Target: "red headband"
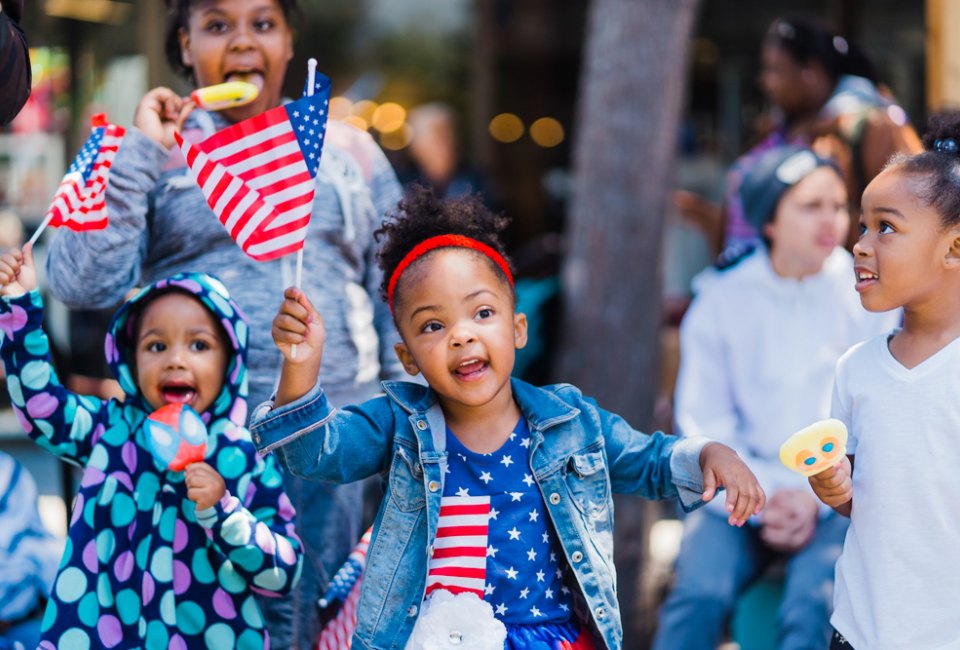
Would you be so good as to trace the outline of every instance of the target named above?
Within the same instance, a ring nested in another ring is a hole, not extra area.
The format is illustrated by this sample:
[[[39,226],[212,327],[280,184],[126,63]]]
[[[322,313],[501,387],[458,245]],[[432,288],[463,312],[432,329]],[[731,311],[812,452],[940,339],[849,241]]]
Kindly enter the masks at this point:
[[[446,247],[459,247],[471,249],[481,252],[494,262],[501,270],[509,281],[511,287],[515,286],[514,281],[506,260],[493,248],[479,241],[466,236],[451,234],[445,234],[426,239],[410,250],[397,266],[390,278],[387,291],[389,305],[392,313],[394,309],[394,293],[399,279],[403,272],[414,262],[425,254],[436,249]]]

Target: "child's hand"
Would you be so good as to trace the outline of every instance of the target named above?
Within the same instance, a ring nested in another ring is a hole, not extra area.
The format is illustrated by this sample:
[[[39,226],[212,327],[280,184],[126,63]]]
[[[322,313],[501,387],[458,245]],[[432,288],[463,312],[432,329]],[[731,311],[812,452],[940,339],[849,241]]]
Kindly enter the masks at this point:
[[[277,315],[273,320],[272,335],[275,343],[290,365],[312,366],[319,369],[325,337],[325,331],[323,319],[306,296],[301,290],[291,287],[284,292],[284,298]],[[292,349],[293,344],[297,346],[297,352],[294,358]]]
[[[810,484],[818,498],[825,504],[831,507],[836,508],[848,503],[853,499],[852,468],[849,458],[844,456],[840,463],[807,478]]]
[[[0,294],[7,296],[15,296],[22,295],[36,288],[37,284],[37,276],[32,253],[32,245],[28,244],[21,250],[16,248],[0,257]]]
[[[223,478],[213,467],[204,462],[189,464],[184,471],[188,498],[196,503],[196,510],[203,510],[214,506],[226,493],[226,486]]]
[[[182,127],[187,117],[196,106],[192,100],[183,98],[169,88],[159,87],[151,90],[142,98],[136,109],[133,123],[139,130],[159,144],[168,149],[175,145],[173,131],[182,131]]]
[[[712,442],[703,447],[700,458],[700,463],[704,478],[704,491],[702,497],[705,502],[712,500],[719,486],[726,487],[726,510],[731,514],[727,521],[731,525],[742,526],[749,516],[760,513],[765,503],[765,495],[756,478],[747,466],[732,449],[720,443]]]

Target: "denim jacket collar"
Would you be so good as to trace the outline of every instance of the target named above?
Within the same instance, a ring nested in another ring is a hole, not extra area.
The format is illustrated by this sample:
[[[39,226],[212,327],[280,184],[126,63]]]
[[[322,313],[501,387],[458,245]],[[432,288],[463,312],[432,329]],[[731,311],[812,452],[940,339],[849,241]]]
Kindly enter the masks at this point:
[[[514,397],[531,429],[542,432],[554,425],[571,420],[580,414],[580,410],[569,404],[553,393],[512,377],[511,386]],[[386,393],[402,408],[409,413],[427,413],[438,404],[436,394],[427,386],[404,381],[384,381],[382,386]]]

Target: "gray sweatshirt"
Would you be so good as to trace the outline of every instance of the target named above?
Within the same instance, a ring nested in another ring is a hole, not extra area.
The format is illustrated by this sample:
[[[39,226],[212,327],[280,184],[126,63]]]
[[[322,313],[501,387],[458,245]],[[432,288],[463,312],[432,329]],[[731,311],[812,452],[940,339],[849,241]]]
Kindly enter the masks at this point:
[[[249,349],[250,399],[251,407],[268,398],[275,387],[282,358],[272,342],[271,323],[281,301],[283,288],[294,285],[295,255],[269,262],[255,262],[242,252],[210,209],[177,148],[168,151],[133,127],[123,140],[110,173],[106,196],[109,226],[104,230],[77,233],[63,228],[53,240],[47,260],[47,274],[51,293],[71,307],[108,307],[119,303],[130,289],[182,271],[202,271],[219,277],[248,317],[251,329]],[[387,158],[368,134],[342,123],[329,122],[316,184],[314,206],[305,246],[301,287],[323,316],[327,332],[321,375],[325,389],[341,404],[363,400],[378,391],[378,380],[404,375],[392,347],[398,339],[388,308],[377,296],[382,274],[376,265],[373,233],[387,211],[394,210],[402,192]],[[195,141],[228,125],[219,115],[198,110],[191,115],[184,129],[186,138]]]

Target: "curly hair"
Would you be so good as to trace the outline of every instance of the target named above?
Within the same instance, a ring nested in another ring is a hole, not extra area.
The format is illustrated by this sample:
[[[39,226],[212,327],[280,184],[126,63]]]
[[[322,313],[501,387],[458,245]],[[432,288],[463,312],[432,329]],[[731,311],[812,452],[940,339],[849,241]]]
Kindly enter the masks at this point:
[[[499,236],[509,224],[509,219],[502,215],[495,214],[485,206],[477,194],[458,198],[441,198],[432,189],[419,185],[414,185],[400,202],[397,208],[374,234],[377,243],[384,240],[377,254],[378,263],[383,273],[383,279],[380,289],[383,299],[388,300],[387,291],[390,279],[398,265],[411,250],[422,242],[436,236],[449,234],[466,236],[487,245],[498,253],[511,265]],[[483,257],[505,285],[510,283],[498,265],[484,255]]]
[[[176,74],[188,79],[193,76],[193,68],[183,63],[179,35],[180,30],[187,30],[191,10],[194,6],[202,4],[203,0],[165,0],[167,7],[167,19],[165,31],[164,50],[168,63]],[[288,24],[292,27],[300,16],[300,10],[297,0],[277,0]]]
[[[925,151],[912,156],[898,154],[891,158],[887,167],[897,167],[902,171],[913,176],[919,180],[917,198],[926,205],[934,208],[940,217],[942,227],[953,227],[960,224],[960,112],[946,112],[931,116],[923,140]]]

